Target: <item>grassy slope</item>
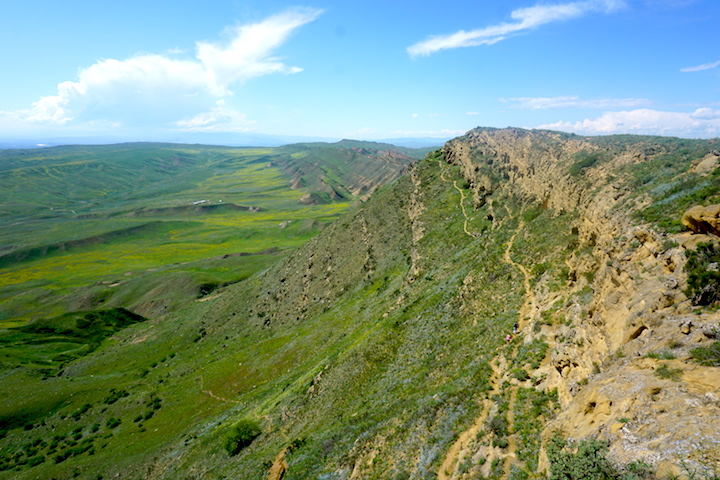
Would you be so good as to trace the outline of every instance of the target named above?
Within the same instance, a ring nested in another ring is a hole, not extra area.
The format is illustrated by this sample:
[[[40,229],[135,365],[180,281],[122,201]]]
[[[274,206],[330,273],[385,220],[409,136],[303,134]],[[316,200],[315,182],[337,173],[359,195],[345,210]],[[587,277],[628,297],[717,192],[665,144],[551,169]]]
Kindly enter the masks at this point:
[[[199,455],[213,457],[213,471],[242,469],[244,478],[264,477],[262,464],[276,455],[288,435],[305,445],[297,453],[295,478],[325,469],[319,460],[329,449],[337,462],[346,463],[343,458],[355,437],[372,426],[378,433],[394,429],[393,414],[411,425],[402,435],[403,441],[419,445],[434,437],[426,463],[429,469],[459,423],[478,408],[466,403],[484,388],[483,379],[489,370],[486,346],[502,340],[500,332],[512,323],[513,313],[505,307],[517,301],[499,294],[518,276],[497,261],[503,250],[503,235],[482,242],[464,234],[458,218],[457,193],[446,188],[436,161],[424,163],[420,170],[425,184],[421,201],[430,202],[422,222],[433,226],[417,246],[428,267],[426,275],[411,284],[406,281],[412,244],[408,230],[407,197],[412,186],[406,177],[394,189],[387,189],[293,256],[261,276],[225,290],[221,297],[197,303],[175,320],[139,324],[118,334],[97,352],[66,367],[63,376],[45,380],[13,376],[4,393],[15,392],[0,415],[26,404],[30,416],[42,417],[47,425],[10,433],[6,441],[18,446],[17,434],[43,438],[82,427],[87,439],[93,422],[102,425],[112,416],[123,421],[116,429],[100,428],[99,433],[114,435],[92,442],[109,445],[56,464],[52,456],[69,448],[66,443],[51,454],[41,449],[47,461],[29,471],[54,475],[78,466],[84,473],[114,465],[102,474],[138,468],[160,454],[180,448],[182,462],[172,462],[180,470],[192,469]],[[221,447],[222,423],[246,415],[270,419],[274,434],[265,436],[256,453],[229,461]],[[497,294],[483,308],[464,319],[456,314],[464,307],[454,299],[460,284],[470,274],[503,278],[493,284]],[[153,392],[162,399],[162,406],[142,429],[132,420],[144,412],[143,400]],[[494,267],[480,273],[480,266],[456,268],[463,258],[486,258]],[[47,401],[34,406],[27,396],[41,381],[48,392]],[[102,403],[110,388],[126,390],[130,395],[109,406]],[[85,402],[93,405],[77,422],[60,419],[77,411]],[[317,397],[307,397],[306,391],[321,371]],[[279,422],[284,414],[298,420],[282,427]],[[297,269],[308,270],[305,278],[293,274]],[[347,396],[349,390],[359,391],[359,396]],[[445,426],[437,431],[436,421]]]

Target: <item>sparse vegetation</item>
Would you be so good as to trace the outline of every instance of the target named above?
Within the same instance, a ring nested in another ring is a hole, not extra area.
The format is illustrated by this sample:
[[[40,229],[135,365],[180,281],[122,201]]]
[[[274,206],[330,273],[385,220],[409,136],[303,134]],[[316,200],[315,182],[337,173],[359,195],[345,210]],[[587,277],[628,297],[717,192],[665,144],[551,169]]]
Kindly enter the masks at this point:
[[[720,300],[720,261],[720,247],[712,243],[700,242],[694,251],[687,251],[686,255],[688,259],[685,267],[688,277],[686,294],[690,297],[695,305],[710,305]]]
[[[556,435],[548,442],[547,449],[548,458],[550,462],[550,480],[588,479],[599,480],[642,480],[654,478],[654,473],[648,464],[641,462],[632,462],[625,466],[617,467],[610,463],[606,457],[608,448],[606,444],[594,438],[589,438],[581,441],[576,445],[569,445],[564,439]]]
[[[582,151],[575,154],[573,161],[568,171],[571,176],[579,176],[587,169],[592,167],[596,164],[603,158],[603,154],[601,152],[593,151],[594,152],[586,151]]]
[[[545,341],[534,339],[532,341],[526,344],[524,343],[519,346],[517,350],[516,361],[518,365],[523,365],[528,364],[530,369],[533,370],[539,368],[541,362],[545,357],[547,353],[548,345]]]
[[[701,365],[710,366],[720,366],[720,341],[716,341],[707,347],[698,347],[690,350],[690,353],[695,361]]]
[[[666,350],[662,350],[664,351],[657,351],[651,352],[646,355],[646,358],[651,358],[659,360],[673,360],[676,358],[675,354],[670,351]]]
[[[682,375],[682,370],[680,369],[668,367],[667,365],[663,364],[655,369],[654,373],[658,378],[671,380],[674,381],[679,381]]]

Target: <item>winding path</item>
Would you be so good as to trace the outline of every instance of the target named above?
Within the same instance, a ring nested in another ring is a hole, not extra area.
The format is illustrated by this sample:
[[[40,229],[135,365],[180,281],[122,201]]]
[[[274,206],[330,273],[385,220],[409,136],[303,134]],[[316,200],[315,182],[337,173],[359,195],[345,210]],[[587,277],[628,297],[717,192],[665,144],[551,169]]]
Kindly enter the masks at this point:
[[[437,480],[454,480],[460,477],[459,467],[464,458],[471,454],[469,448],[478,434],[483,428],[487,421],[489,413],[494,403],[492,397],[501,392],[502,379],[507,373],[507,362],[502,353],[498,353],[490,362],[493,372],[489,380],[492,388],[483,402],[483,407],[480,414],[469,428],[460,433],[456,441],[450,446],[438,471]],[[517,269],[522,273],[525,296],[524,302],[518,313],[518,324],[521,332],[526,326],[526,320],[536,308],[537,302],[531,287],[532,276],[525,266],[513,260],[511,254],[516,237],[524,227],[524,222],[520,219],[517,228],[509,240],[503,255],[503,261]],[[511,386],[508,413],[508,445],[503,456],[503,472],[502,479],[508,479],[512,460],[516,459],[517,443],[514,421],[514,409],[517,397],[517,386]],[[467,231],[467,224],[468,218],[463,204],[464,194],[453,181],[453,185],[461,194],[460,204],[465,218],[464,230],[467,235],[477,236]],[[450,182],[445,178],[441,163],[441,177],[444,181]],[[517,348],[517,344],[510,356],[514,358]]]
[[[454,187],[460,194],[460,200],[459,204],[462,211],[464,217],[464,221],[463,228],[465,234],[472,237],[478,237],[479,235],[468,230],[468,225],[469,217],[467,214],[464,203],[465,199],[464,191],[457,185],[457,181],[455,179],[452,183]],[[441,179],[446,182],[450,182],[445,176],[445,169],[443,168],[442,161],[438,160],[440,166],[441,174]]]

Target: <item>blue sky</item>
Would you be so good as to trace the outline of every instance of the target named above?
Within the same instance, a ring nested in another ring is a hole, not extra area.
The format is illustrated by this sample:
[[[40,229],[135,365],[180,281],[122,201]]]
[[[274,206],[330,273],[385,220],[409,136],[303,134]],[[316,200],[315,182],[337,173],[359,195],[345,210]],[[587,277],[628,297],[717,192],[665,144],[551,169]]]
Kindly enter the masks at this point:
[[[546,128],[591,135],[633,133],[707,138],[720,136],[720,3],[716,0],[641,0],[519,1],[460,0],[447,2],[325,0],[294,3],[278,0],[173,1],[3,0],[0,21],[0,138],[113,137],[131,140],[175,140],[198,133],[286,135],[333,138],[383,139],[405,137],[455,137],[476,126]]]

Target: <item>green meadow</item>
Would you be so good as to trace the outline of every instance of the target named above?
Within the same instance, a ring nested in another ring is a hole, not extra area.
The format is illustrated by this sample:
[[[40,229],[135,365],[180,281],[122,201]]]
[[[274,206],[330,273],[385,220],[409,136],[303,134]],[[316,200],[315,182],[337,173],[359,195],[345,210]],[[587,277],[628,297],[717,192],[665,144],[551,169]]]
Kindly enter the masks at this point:
[[[163,313],[219,286],[238,282],[308,241],[356,200],[352,195],[337,196],[327,203],[307,204],[298,201],[327,177],[341,190],[349,175],[337,165],[347,165],[347,161],[333,163],[335,156],[347,160],[347,149],[326,144],[312,148],[323,153],[318,158],[307,152],[309,147],[247,148],[161,144],[125,144],[104,146],[67,146],[44,149],[0,151],[0,289],[0,328],[21,325],[29,320],[92,308],[125,306],[148,313],[158,313],[142,295],[142,289],[153,289],[159,275],[174,286],[175,294],[163,307]],[[289,167],[307,186],[290,187]],[[372,157],[377,150],[366,150],[363,157]],[[356,168],[361,168],[366,158],[358,158]],[[414,159],[403,154],[406,164]],[[394,165],[394,177],[401,172]]]

